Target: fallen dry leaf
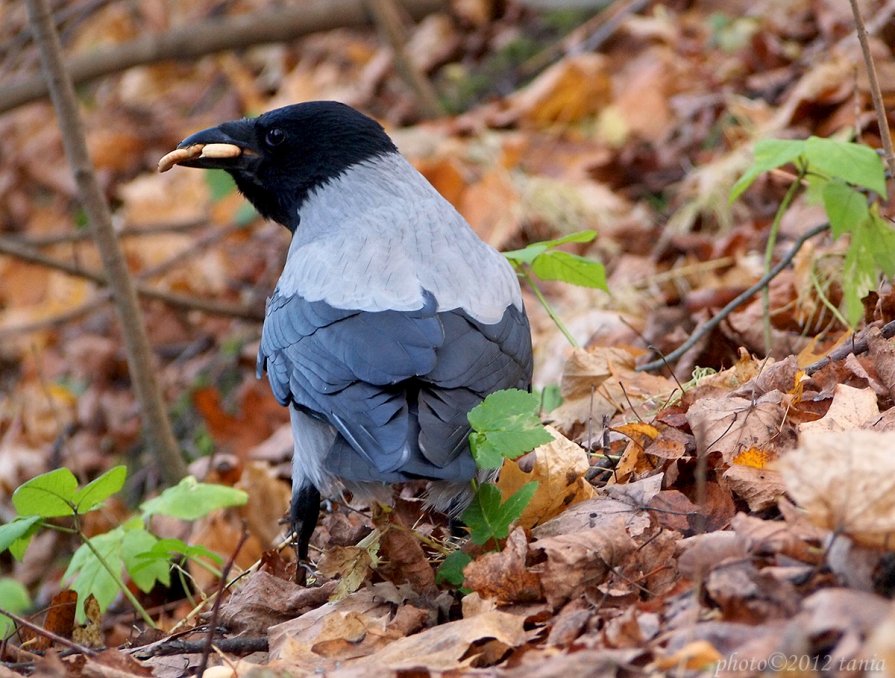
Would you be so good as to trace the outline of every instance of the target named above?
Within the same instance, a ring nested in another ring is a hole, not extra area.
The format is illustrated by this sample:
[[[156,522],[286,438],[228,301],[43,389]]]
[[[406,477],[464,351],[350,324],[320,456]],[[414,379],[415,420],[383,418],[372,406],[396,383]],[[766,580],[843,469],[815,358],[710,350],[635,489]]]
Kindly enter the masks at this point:
[[[500,643],[507,648],[515,648],[526,642],[531,635],[524,628],[525,617],[494,610],[480,614],[472,618],[449,622],[393,642],[377,652],[357,661],[357,666],[370,674],[382,675],[383,671],[410,671],[416,669],[431,671],[454,671],[482,665],[478,663],[482,649],[482,642],[492,640]]]
[[[329,602],[305,613],[298,617],[270,627],[268,632],[270,658],[283,660],[295,670],[311,671],[335,667],[339,662],[372,654],[397,638],[397,634],[389,634],[386,629],[396,607],[393,603],[382,600],[371,589],[364,589],[338,601]]]
[[[261,569],[251,574],[240,588],[225,600],[220,609],[220,621],[233,632],[248,635],[259,635],[265,633],[271,627],[317,608],[326,603],[336,586],[336,581],[327,582],[321,586],[309,588],[299,586],[292,582],[273,575]]]
[[[876,394],[872,390],[865,388],[856,388],[843,384],[837,384],[834,391],[833,400],[826,414],[818,420],[800,424],[798,429],[801,434],[841,431],[866,427],[876,421],[880,415]]]
[[[541,538],[531,544],[530,550],[543,555],[545,559],[537,568],[546,599],[555,609],[572,598],[595,590],[610,575],[610,569],[638,546],[627,532],[627,520],[625,514],[608,517],[593,527],[573,533]]]
[[[676,389],[675,383],[671,380],[644,372],[635,371],[636,355],[632,351],[621,348],[593,347],[586,349],[575,349],[565,363],[560,390],[565,402],[550,414],[555,427],[566,435],[570,435],[590,420],[596,428],[601,425],[602,419],[623,411],[628,407],[652,406],[656,408],[666,403],[669,397]]]
[[[778,462],[788,493],[806,512],[814,523],[833,531],[846,533],[856,542],[869,546],[891,547],[895,538],[895,457],[891,454],[895,441],[895,432],[881,432],[862,430],[838,431],[804,435],[798,448],[784,455]]]
[[[733,464],[723,473],[722,477],[734,494],[746,501],[752,511],[758,512],[776,506],[778,499],[786,492],[783,480],[778,471],[739,464]]]
[[[555,429],[548,426],[547,430],[553,435],[553,441],[537,448],[526,456],[533,464],[530,470],[523,471],[517,462],[509,459],[504,462],[497,483],[504,498],[511,496],[525,484],[533,481],[538,482],[536,492],[515,523],[521,527],[530,528],[549,520],[571,505],[592,498],[596,492],[584,476],[590,467],[587,454],[580,446],[570,441]]]
[[[435,573],[417,537],[402,519],[399,510],[378,512],[374,517],[374,524],[381,530],[380,549],[383,560],[377,568],[383,577],[396,584],[409,583],[417,592],[431,592],[435,590]]]
[[[772,391],[755,400],[739,397],[724,396],[720,397],[706,397],[693,402],[687,413],[687,419],[695,436],[699,455],[706,455],[712,452],[720,452],[725,462],[730,463],[741,452],[753,447],[772,449],[779,445],[780,433],[785,419],[788,397],[779,391]]]
[[[509,536],[503,550],[498,553],[488,553],[480,556],[466,566],[464,570],[464,586],[486,599],[492,599],[499,604],[532,602],[542,599],[541,585],[538,575],[527,566],[528,545],[524,530],[518,526]]]

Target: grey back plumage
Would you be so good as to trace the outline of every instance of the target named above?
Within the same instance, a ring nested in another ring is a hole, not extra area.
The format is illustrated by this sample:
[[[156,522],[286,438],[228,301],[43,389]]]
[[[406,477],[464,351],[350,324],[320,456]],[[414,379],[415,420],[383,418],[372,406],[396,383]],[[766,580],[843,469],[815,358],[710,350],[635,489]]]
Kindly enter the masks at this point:
[[[489,393],[500,388],[529,388],[531,375],[531,339],[515,274],[501,255],[479,240],[459,214],[398,154],[389,154],[355,166],[310,194],[303,206],[284,272],[268,305],[259,354],[259,372],[266,370],[276,398],[331,428],[331,436],[317,436],[315,446],[296,446],[296,473],[307,464],[309,477],[322,477],[324,486],[338,480],[392,482],[420,478],[465,482],[476,472],[467,448],[468,425],[465,414]]]

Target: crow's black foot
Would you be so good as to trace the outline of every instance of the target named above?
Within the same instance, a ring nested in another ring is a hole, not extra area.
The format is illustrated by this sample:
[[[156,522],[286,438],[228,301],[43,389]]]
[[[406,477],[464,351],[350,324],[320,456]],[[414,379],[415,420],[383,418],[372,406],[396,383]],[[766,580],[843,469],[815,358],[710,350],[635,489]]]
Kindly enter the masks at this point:
[[[320,493],[314,485],[307,484],[293,489],[290,516],[291,527],[293,532],[297,563],[295,578],[295,582],[300,585],[305,585],[308,574],[313,572],[308,559],[310,539],[317,524],[320,510]]]

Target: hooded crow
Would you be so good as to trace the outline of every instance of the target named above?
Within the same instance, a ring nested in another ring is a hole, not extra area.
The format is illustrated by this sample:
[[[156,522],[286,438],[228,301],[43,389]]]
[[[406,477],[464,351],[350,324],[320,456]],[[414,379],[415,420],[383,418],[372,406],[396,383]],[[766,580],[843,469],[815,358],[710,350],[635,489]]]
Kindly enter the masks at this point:
[[[291,517],[300,562],[307,562],[309,540],[317,523],[321,495],[332,496],[344,489],[363,497],[388,484],[420,479],[432,481],[426,499],[435,509],[454,515],[470,501],[469,481],[478,474],[469,450],[467,413],[493,391],[506,388],[530,389],[532,368],[531,336],[517,278],[506,258],[479,239],[463,217],[409,164],[377,122],[344,104],[322,101],[285,106],[257,117],[228,122],[193,134],[159,162],[160,172],[179,166],[225,169],[260,214],[285,226],[293,234],[284,270],[268,303],[258,358],[258,375],[265,371],[278,402],[289,407],[294,440]]]

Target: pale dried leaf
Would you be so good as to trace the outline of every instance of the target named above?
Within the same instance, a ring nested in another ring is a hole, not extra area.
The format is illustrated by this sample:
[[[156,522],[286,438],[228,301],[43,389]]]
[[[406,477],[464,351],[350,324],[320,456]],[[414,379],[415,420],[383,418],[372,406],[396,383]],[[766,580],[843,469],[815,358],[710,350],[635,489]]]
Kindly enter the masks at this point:
[[[549,425],[547,429],[554,438],[551,442],[536,448],[532,453],[534,461],[530,471],[523,471],[514,460],[505,460],[497,484],[505,500],[528,482],[538,482],[536,492],[518,519],[516,524],[525,528],[531,528],[552,518],[569,506],[593,497],[596,492],[584,476],[590,467],[586,452],[578,445],[570,441]]]
[[[731,463],[738,453],[751,448],[763,448],[774,447],[786,415],[788,397],[778,391],[772,391],[755,400],[736,397],[705,397],[693,403],[686,414],[695,438],[699,455],[706,455],[712,452],[720,452],[725,462]]]
[[[840,431],[862,428],[876,421],[880,415],[876,394],[869,388],[856,388],[843,384],[837,384],[834,391],[833,400],[826,414],[820,419],[800,424],[798,428],[800,433],[816,433]]]
[[[789,495],[803,508],[814,523],[831,530],[844,532],[857,542],[869,546],[891,547],[895,531],[895,457],[891,452],[895,444],[895,432],[881,432],[862,430],[841,431],[803,435],[799,447],[782,457],[779,463]]]

